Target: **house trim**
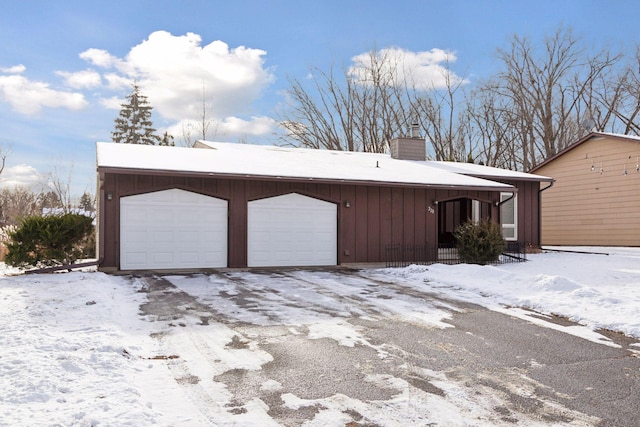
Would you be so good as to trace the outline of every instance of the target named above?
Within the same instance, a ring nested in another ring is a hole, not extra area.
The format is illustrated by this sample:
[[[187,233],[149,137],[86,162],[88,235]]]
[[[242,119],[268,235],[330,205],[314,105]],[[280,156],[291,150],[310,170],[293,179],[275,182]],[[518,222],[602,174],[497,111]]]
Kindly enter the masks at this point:
[[[335,184],[370,185],[389,187],[405,187],[450,190],[473,191],[517,191],[517,189],[509,184],[495,183],[499,185],[493,186],[489,185],[483,186],[452,185],[417,183],[410,183],[399,181],[381,181],[348,179],[338,179],[302,177],[277,176],[250,174],[230,174],[211,172],[198,172],[166,170],[144,169],[109,167],[98,167],[98,172],[105,173],[131,175],[174,176],[179,176],[189,178],[216,178],[238,180],[254,180],[278,182],[293,182]]]
[[[564,149],[540,163],[530,170],[530,174],[535,172],[551,162],[578,147],[584,143],[591,140],[608,138],[621,140],[624,141],[640,143],[640,137],[628,135],[624,135],[601,132],[592,132],[581,139],[573,143]]]

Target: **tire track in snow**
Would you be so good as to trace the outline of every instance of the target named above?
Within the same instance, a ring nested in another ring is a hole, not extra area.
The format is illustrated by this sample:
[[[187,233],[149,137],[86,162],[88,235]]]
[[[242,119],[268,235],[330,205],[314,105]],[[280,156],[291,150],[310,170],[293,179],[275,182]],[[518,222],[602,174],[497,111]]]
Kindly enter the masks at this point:
[[[199,423],[205,420],[210,425],[221,423],[228,425],[244,425],[238,417],[248,416],[264,418],[268,424],[269,417],[259,405],[245,405],[238,403],[225,384],[214,381],[214,377],[232,369],[259,369],[262,364],[272,360],[267,353],[250,347],[251,342],[239,332],[229,327],[230,322],[209,306],[200,302],[194,297],[180,290],[167,280],[157,276],[140,278],[146,285],[149,300],[141,306],[141,312],[148,320],[157,322],[159,328],[152,335],[156,338],[167,367],[177,384],[181,387],[200,415]],[[189,418],[184,425],[188,425],[196,420]]]

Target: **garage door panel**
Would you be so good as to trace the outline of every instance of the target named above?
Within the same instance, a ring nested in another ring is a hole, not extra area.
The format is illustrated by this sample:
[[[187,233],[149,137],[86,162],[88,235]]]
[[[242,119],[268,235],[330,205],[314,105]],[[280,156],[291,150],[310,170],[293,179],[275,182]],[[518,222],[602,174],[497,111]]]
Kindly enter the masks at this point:
[[[195,224],[197,225],[202,223],[201,219],[199,217],[200,212],[198,211],[200,210],[193,210],[185,211],[181,213],[181,220],[191,224]]]
[[[128,224],[144,224],[148,215],[146,211],[128,211],[124,219]]]
[[[121,198],[121,253],[120,257],[121,269],[209,268],[226,267],[227,263],[227,201],[177,189],[168,190]]]
[[[177,259],[181,264],[185,264],[194,263],[196,259],[197,261],[199,258],[199,253],[194,251],[190,252],[188,252],[184,251],[177,254]]]
[[[168,251],[161,251],[157,250],[152,253],[153,258],[152,258],[154,263],[160,263],[161,265],[165,265],[170,264],[173,260],[173,253]]]
[[[164,207],[159,210],[146,209],[146,221],[151,221],[151,223],[157,226],[165,226],[172,225],[176,221],[175,214],[175,210],[169,207]]]
[[[143,242],[147,239],[147,235],[146,231],[135,230],[131,230],[129,233],[129,241],[133,243],[139,242]]]
[[[250,202],[248,208],[248,266],[294,266],[335,265],[337,261],[337,205],[298,194],[293,193],[286,195]]]
[[[155,230],[149,233],[150,237],[150,241],[155,244],[159,244],[160,245],[165,244],[170,247],[173,242],[173,233],[163,230]]]
[[[136,265],[144,265],[146,262],[147,258],[146,253],[138,252],[130,252],[127,254],[130,263]]]

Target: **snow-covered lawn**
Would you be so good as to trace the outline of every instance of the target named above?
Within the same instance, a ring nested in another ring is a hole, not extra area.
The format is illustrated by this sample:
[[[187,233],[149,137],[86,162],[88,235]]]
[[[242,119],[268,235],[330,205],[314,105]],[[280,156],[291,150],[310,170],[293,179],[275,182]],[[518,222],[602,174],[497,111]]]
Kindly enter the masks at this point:
[[[370,316],[374,311],[442,328],[449,314],[440,306],[432,306],[414,298],[399,298],[399,294],[380,288],[370,298],[362,295],[374,292],[355,279],[341,281],[329,273],[301,271],[292,275],[298,281],[328,277],[322,288],[300,286],[296,291],[297,305],[280,301],[279,292],[287,292],[287,281],[254,304],[260,309],[250,310],[232,304],[227,297],[237,289],[215,276],[169,277],[172,283],[215,309],[231,321],[224,325],[211,320],[204,337],[194,335],[196,318],[177,326],[140,315],[140,305],[148,300],[139,280],[88,271],[45,275],[0,276],[0,426],[29,426],[277,425],[267,414],[266,404],[257,398],[234,415],[210,401],[198,401],[203,396],[186,393],[171,364],[171,349],[210,346],[207,350],[216,355],[207,366],[194,366],[211,377],[236,369],[258,369],[273,358],[253,343],[236,342],[236,347],[228,345],[236,337],[232,324],[281,325],[296,333],[306,330],[310,339],[329,336],[344,346],[368,345],[353,326],[340,320],[340,316]],[[602,327],[640,338],[640,248],[571,248],[603,253],[608,255],[549,252],[529,256],[530,262],[500,266],[438,265],[361,271],[361,276],[451,298],[468,301],[535,321],[524,308],[567,317],[587,327],[570,327],[563,330],[597,341],[603,337],[591,332]],[[434,381],[451,395],[448,401],[438,400],[440,425],[476,425],[483,411],[440,373],[433,372]],[[389,416],[387,425],[403,425],[402,410],[396,399],[380,407],[379,416]],[[316,425],[344,425],[341,411],[319,413]],[[223,384],[212,382],[206,396],[228,398],[229,392]],[[234,278],[259,288],[259,274],[233,272]],[[292,408],[306,403],[292,394],[284,396]],[[358,294],[365,304],[350,305],[349,294]],[[436,409],[425,401],[422,410],[435,417]],[[280,384],[270,380],[261,386],[277,390]],[[171,334],[171,341],[157,339],[161,334]],[[350,402],[367,412],[366,403]],[[191,360],[184,362],[203,365],[203,360]],[[346,405],[340,397],[332,403]],[[376,381],[395,381],[391,378],[380,378]]]
[[[474,302],[496,310],[505,306],[529,308],[542,313],[560,315],[593,329],[607,329],[620,332],[640,339],[640,248],[566,247],[547,247],[560,251],[533,255],[528,255],[529,262],[494,267],[490,266],[462,265],[457,266],[437,265],[383,271],[388,278],[394,278],[415,283],[422,281],[432,288],[456,298]]]

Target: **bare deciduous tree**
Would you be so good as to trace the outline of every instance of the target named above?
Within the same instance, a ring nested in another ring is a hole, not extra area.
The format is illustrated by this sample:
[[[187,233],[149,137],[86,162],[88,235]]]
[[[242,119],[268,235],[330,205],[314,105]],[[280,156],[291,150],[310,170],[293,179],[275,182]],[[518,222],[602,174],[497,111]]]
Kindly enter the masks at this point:
[[[443,68],[444,85],[425,89],[424,83],[406,80],[412,74],[401,67],[409,66],[385,51],[371,51],[365,67],[347,69],[341,73],[327,72],[314,68],[309,81],[290,79],[290,88],[287,92],[290,108],[281,116],[287,142],[307,147],[339,150],[384,152],[389,139],[403,135],[416,118],[437,160],[471,161],[517,170],[529,170],[541,161],[555,154],[592,130],[640,135],[640,46],[630,66],[622,67],[622,54],[612,54],[608,49],[590,51],[570,29],[561,27],[538,45],[526,37],[514,35],[507,47],[496,51],[502,70],[485,80],[468,84],[468,80],[457,78],[447,67]]]
[[[636,135],[640,135],[640,47],[637,47],[635,57],[628,60],[626,64],[618,68],[613,68],[600,75],[583,94],[583,103],[588,107],[584,114],[583,127],[587,130],[607,131],[617,133]]]
[[[436,87],[432,84],[428,90],[419,90],[415,87],[410,92],[413,97],[411,108],[416,114],[427,141],[431,144],[436,160],[451,160],[466,161],[471,153],[472,147],[468,146],[469,141],[468,136],[469,129],[468,124],[469,117],[465,113],[465,102],[463,86],[468,82],[464,79],[454,76],[449,67],[449,61],[447,61],[446,66],[441,73],[444,83],[444,87]]]
[[[206,90],[203,84],[202,91],[202,108],[198,120],[190,120],[183,123],[181,131],[182,131],[181,139],[184,146],[191,147],[195,141],[199,139],[204,140],[215,138],[219,131],[220,124],[218,121],[211,119],[208,115],[208,107],[206,101]]]
[[[57,198],[59,203],[59,207],[64,214],[71,213],[73,208],[71,189],[73,167],[73,163],[71,163],[68,169],[66,176],[60,175],[63,173],[58,165],[54,165],[52,170],[49,174],[47,180],[47,184],[51,191]]]
[[[8,156],[7,152],[3,150],[0,147],[0,176],[4,170],[6,162],[6,160]]]
[[[37,215],[41,215],[41,205],[40,201],[35,193],[26,187],[17,186],[12,188],[3,188],[0,192],[0,205],[2,208],[2,217],[1,219],[2,225],[17,225],[20,218],[28,216]]]
[[[480,163],[490,166],[501,167],[509,169],[516,169],[518,164],[514,141],[514,133],[512,129],[515,125],[513,116],[507,106],[500,103],[501,99],[498,96],[496,91],[490,90],[478,90],[473,92],[468,99],[466,114],[469,121],[468,125],[473,129],[469,132],[470,144],[473,148],[472,159],[475,163]],[[491,87],[491,83],[485,83],[484,88]]]
[[[290,108],[283,113],[281,123],[286,132],[285,141],[311,148],[322,148],[334,150],[375,152],[385,152],[390,139],[398,136],[409,127],[411,114],[410,101],[407,96],[406,85],[397,69],[399,64],[391,57],[383,52],[370,51],[366,68],[344,70],[339,77],[332,68],[328,73],[314,67],[310,80],[312,87],[308,87],[299,80],[291,78],[287,93]]]
[[[555,154],[576,140],[580,132],[580,115],[583,98],[599,77],[619,60],[619,56],[611,56],[606,50],[591,55],[584,50],[578,40],[569,29],[561,28],[553,35],[545,39],[540,49],[536,48],[527,37],[514,36],[508,49],[500,49],[497,56],[505,68],[497,75],[497,85],[493,87],[511,108],[512,113],[519,123],[508,120],[515,131],[521,155],[521,168],[527,170],[534,166],[541,160]]]

